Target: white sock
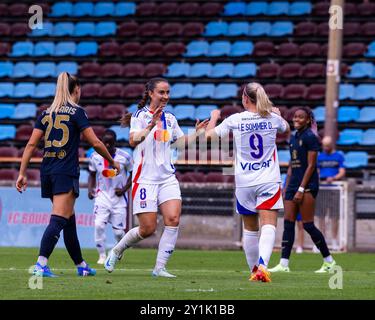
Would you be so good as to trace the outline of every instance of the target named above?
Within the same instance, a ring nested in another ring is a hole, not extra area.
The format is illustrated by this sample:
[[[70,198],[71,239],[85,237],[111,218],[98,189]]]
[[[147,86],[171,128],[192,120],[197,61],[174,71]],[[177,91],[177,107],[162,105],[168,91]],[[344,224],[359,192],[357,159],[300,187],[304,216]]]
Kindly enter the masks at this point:
[[[85,261],[83,261],[79,264],[75,266],[80,267],[86,268],[87,264]]]
[[[324,258],[324,262],[332,263],[333,261],[333,257],[330,255]]]
[[[127,232],[125,235],[117,244],[113,249],[114,253],[118,256],[122,255],[123,251],[131,247],[143,239],[140,235],[139,232],[139,227],[135,227]]]
[[[48,259],[46,257],[42,256],[38,256],[37,262],[43,267],[47,265]]]
[[[251,231],[244,229],[243,232],[243,248],[245,253],[246,259],[250,270],[251,272],[255,264],[256,265],[257,265],[259,256],[259,246],[258,235],[258,231]]]
[[[259,256],[263,261],[265,266],[267,266],[269,262],[273,250],[276,234],[276,230],[275,226],[268,224],[267,225],[263,225],[261,229],[261,233],[259,241]]]
[[[125,235],[125,231],[121,229],[113,229],[114,235],[115,238],[118,243]]]
[[[288,267],[289,263],[289,259],[282,258],[280,259],[280,263],[284,268]]]
[[[105,249],[105,225],[104,223],[102,224],[95,224],[95,239],[96,247],[98,251],[99,255],[104,255],[106,254]]]
[[[175,246],[177,240],[179,227],[177,226],[178,227],[165,226],[164,231],[160,239],[158,251],[155,268],[157,270],[165,267],[166,264],[174,250]]]

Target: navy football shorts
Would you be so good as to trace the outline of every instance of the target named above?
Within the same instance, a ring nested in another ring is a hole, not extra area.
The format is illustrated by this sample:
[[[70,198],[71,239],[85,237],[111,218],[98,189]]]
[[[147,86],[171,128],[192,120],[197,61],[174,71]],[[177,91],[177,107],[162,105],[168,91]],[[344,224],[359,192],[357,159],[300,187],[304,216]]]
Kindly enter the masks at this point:
[[[76,177],[65,175],[54,174],[52,175],[41,175],[41,190],[42,198],[50,198],[52,199],[54,195],[70,192],[72,189],[77,199],[79,195],[79,179]]]
[[[287,189],[285,193],[285,197],[284,200],[287,200],[292,201],[294,197],[298,190],[291,189]],[[319,190],[317,189],[305,189],[305,193],[311,193],[311,194],[314,198],[314,200],[317,196]]]

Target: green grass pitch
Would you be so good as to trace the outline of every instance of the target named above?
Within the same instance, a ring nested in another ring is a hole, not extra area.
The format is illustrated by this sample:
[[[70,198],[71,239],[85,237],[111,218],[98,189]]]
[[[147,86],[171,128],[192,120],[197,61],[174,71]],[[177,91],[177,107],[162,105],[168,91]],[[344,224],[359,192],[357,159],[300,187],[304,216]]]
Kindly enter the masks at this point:
[[[272,283],[249,282],[246,262],[242,251],[222,251],[176,250],[168,265],[168,270],[178,276],[174,279],[152,278],[151,272],[156,256],[156,249],[131,249],[126,252],[123,259],[112,274],[108,274],[101,266],[96,265],[97,255],[96,250],[84,250],[84,258],[98,271],[96,277],[82,278],[76,276],[76,271],[65,249],[56,249],[50,259],[49,264],[59,278],[43,278],[43,289],[29,289],[29,268],[36,260],[38,248],[0,248],[0,299],[83,299],[87,300],[100,299],[156,299],[167,300],[192,299],[196,300],[205,299],[247,300],[270,299],[305,299],[309,300],[320,299],[375,299],[375,254],[355,253],[337,254],[333,257],[343,269],[343,289],[329,289],[329,279],[334,274],[313,274],[321,266],[322,260],[320,255],[307,253],[292,256],[290,267],[292,272],[288,274],[272,274]],[[274,252],[269,266],[274,266],[280,257],[280,253]]]

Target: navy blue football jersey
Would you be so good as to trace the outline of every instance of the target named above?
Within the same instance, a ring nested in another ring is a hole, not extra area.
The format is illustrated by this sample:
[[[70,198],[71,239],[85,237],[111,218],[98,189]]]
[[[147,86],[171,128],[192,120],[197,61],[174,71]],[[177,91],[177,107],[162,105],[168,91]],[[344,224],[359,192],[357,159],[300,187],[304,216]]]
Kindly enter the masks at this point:
[[[69,105],[61,107],[59,111],[50,115],[46,109],[38,118],[35,124],[35,128],[42,130],[44,133],[44,150],[43,159],[41,167],[41,175],[62,174],[79,177],[79,156],[80,132],[90,126],[88,118],[82,107]]]

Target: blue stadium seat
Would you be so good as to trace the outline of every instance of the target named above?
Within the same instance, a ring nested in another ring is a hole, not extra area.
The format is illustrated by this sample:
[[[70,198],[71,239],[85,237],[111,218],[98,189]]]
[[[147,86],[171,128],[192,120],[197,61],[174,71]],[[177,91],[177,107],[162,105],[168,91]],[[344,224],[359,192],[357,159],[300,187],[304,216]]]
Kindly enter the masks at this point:
[[[362,141],[363,131],[360,129],[345,129],[341,131],[340,130],[339,138],[337,142],[337,144],[342,145],[351,145],[358,144]]]
[[[236,84],[220,84],[216,87],[214,96],[211,98],[216,99],[226,99],[233,98],[237,97],[237,94],[238,88]]]
[[[82,184],[87,184],[88,182],[89,176],[90,174],[88,170],[82,169],[80,171],[79,179],[79,183]]]
[[[195,109],[194,105],[180,104],[174,106],[174,114],[177,120],[183,120],[187,119],[191,120],[195,120]]]
[[[190,83],[177,83],[173,85],[172,85],[171,89],[170,98],[173,99],[178,99],[190,97],[191,93],[193,89],[193,85]]]
[[[115,8],[115,4],[111,2],[99,2],[95,5],[95,9],[93,15],[93,16],[98,17],[109,16],[113,16],[114,14]]]
[[[325,120],[325,106],[319,106],[312,110],[315,118],[316,122],[324,122]]]
[[[268,3],[265,1],[251,1],[247,6],[246,11],[246,15],[249,16],[266,15],[268,8]]]
[[[250,24],[247,22],[233,22],[229,24],[228,29],[226,35],[229,36],[242,36],[240,35],[246,36],[249,34]]]
[[[0,119],[2,119],[11,118],[13,115],[15,111],[15,105],[13,104],[6,104],[0,103]]]
[[[73,4],[69,2],[56,2],[58,3],[53,4],[51,10],[50,16],[55,17],[72,16],[73,8]]]
[[[78,2],[74,4],[72,15],[75,17],[92,16],[94,12],[94,4],[90,2]]]
[[[338,122],[347,122],[356,121],[358,118],[359,120],[359,108],[356,106],[340,106],[338,109],[337,118]]]
[[[191,65],[189,73],[189,77],[197,78],[198,77],[209,77],[210,73],[211,73],[212,67],[211,63],[195,63]]]
[[[345,154],[345,164],[346,168],[352,169],[353,168],[357,168],[364,167],[368,166],[368,153],[364,151],[350,151]]]
[[[40,26],[43,28],[39,29],[33,29],[29,36],[35,37],[50,36],[52,35],[53,31],[53,24],[49,22],[43,22],[43,24],[40,24]],[[39,23],[38,25],[39,27]]]
[[[128,112],[133,113],[137,111],[138,109],[138,104],[136,103],[132,104],[127,108],[127,110]]]
[[[0,98],[5,97],[12,97],[13,95],[14,87],[13,83],[0,83]]]
[[[289,8],[289,13],[288,11],[289,16],[307,15],[311,14],[312,8],[312,6],[310,2],[304,1],[296,1],[298,2],[294,2],[290,3]]]
[[[37,63],[34,68],[34,77],[38,78],[51,77],[55,77],[56,75],[56,67],[55,63],[51,62],[39,62],[41,63]]]
[[[57,76],[62,72],[68,72],[69,74],[76,75],[78,72],[78,64],[75,62],[61,62],[56,65],[55,76]]]
[[[239,64],[235,65],[233,73],[233,78],[239,78],[250,77],[254,77],[256,74],[257,68],[255,63],[237,63]]]
[[[367,52],[363,55],[366,57],[375,57],[375,41],[373,41],[368,45],[368,49]]]
[[[11,118],[14,119],[22,119],[35,118],[37,110],[36,104],[34,103],[20,103],[16,106],[15,111]]]
[[[286,21],[280,21],[273,23],[270,34],[268,35],[272,36],[281,36],[292,35],[294,26],[292,22]]]
[[[271,29],[271,23],[269,22],[255,22],[250,25],[250,29],[249,34],[251,36],[255,36],[270,35]]]
[[[211,78],[232,77],[234,69],[234,67],[233,63],[218,63],[214,65],[209,76]]]
[[[79,37],[88,36],[94,36],[95,34],[95,24],[92,22],[78,22],[75,26],[73,36]]]
[[[218,106],[216,105],[200,105],[196,108],[195,113],[195,118],[201,120],[209,119],[211,116],[211,111],[218,109]]]
[[[68,22],[58,22],[60,23],[56,23],[53,28],[52,36],[72,36],[75,30],[74,23]]]
[[[250,41],[237,41],[232,44],[231,49],[229,56],[234,57],[238,57],[242,56],[251,55],[253,52],[254,46],[252,42]]]
[[[19,62],[15,64],[13,68],[13,72],[12,77],[18,78],[27,77],[32,77],[34,73],[34,63],[30,62]]]
[[[352,99],[354,98],[355,90],[355,89],[354,85],[350,84],[340,84],[339,89],[339,100]]]
[[[172,105],[168,104],[164,107],[163,111],[166,112],[168,112],[174,114],[174,107]]]
[[[1,62],[0,60],[0,78],[3,77],[11,77],[13,72],[13,64],[10,62]]]
[[[109,129],[114,130],[117,136],[117,140],[120,141],[129,141],[129,127],[124,128],[119,125],[114,125],[109,128]]]
[[[207,36],[215,36],[226,35],[228,31],[228,23],[223,21],[214,21],[210,22],[206,25],[204,35]]]
[[[362,141],[361,140],[360,145],[373,146],[375,145],[375,129],[367,129],[369,130],[365,130],[363,134]]]
[[[55,52],[55,44],[52,42],[37,42],[34,47],[34,51],[33,56],[53,56]]]
[[[55,83],[41,83],[36,86],[35,91],[34,97],[39,98],[44,98],[51,97],[55,95],[55,91],[56,85]]]
[[[114,16],[123,16],[134,15],[136,11],[136,4],[131,2],[120,2],[116,4]]]
[[[289,3],[285,1],[274,1],[269,4],[267,10],[267,15],[273,16],[288,15],[289,11]]]
[[[246,3],[244,2],[230,2],[226,4],[224,8],[224,12],[223,15],[227,16],[231,16],[244,15],[244,14],[246,11]]]
[[[347,77],[350,78],[357,78],[372,77],[373,73],[375,70],[374,65],[370,62],[357,62],[352,65],[349,74],[347,74]]]
[[[186,57],[195,57],[202,56],[207,54],[209,49],[209,43],[205,41],[193,41],[189,43],[187,47],[186,52],[184,55]]]
[[[278,159],[280,163],[289,163],[290,159],[290,154],[289,150],[278,150]]]
[[[17,83],[14,87],[13,97],[17,98],[30,97],[34,97],[35,91],[35,84],[33,83],[26,83],[20,82],[22,83]]]
[[[95,36],[107,36],[114,35],[116,34],[117,26],[115,22],[98,22],[95,28]]]
[[[12,51],[10,55],[11,56],[15,57],[26,56],[32,56],[33,54],[33,49],[34,47],[32,42],[17,42],[13,44]]]
[[[71,56],[75,55],[76,49],[76,44],[73,42],[58,42],[55,47],[55,51],[54,55],[57,56]]]
[[[375,85],[371,84],[359,84],[355,89],[354,100],[362,100],[375,99]]]
[[[359,117],[356,121],[357,122],[364,123],[375,122],[375,107],[373,106],[365,106],[360,110]]]
[[[190,98],[197,99],[214,98],[215,86],[214,84],[210,83],[202,83],[195,85],[195,86],[190,97]]]
[[[15,138],[16,134],[16,127],[13,125],[0,125],[0,140],[8,140],[8,139],[12,140]]]
[[[98,44],[95,42],[80,42],[76,47],[76,51],[74,55],[77,56],[83,56],[96,55],[98,50]]]
[[[164,75],[167,77],[187,77],[189,73],[190,68],[190,64],[188,63],[173,63],[168,66],[168,70],[166,74]]]
[[[231,45],[229,41],[215,41],[211,43],[209,50],[207,54],[208,57],[212,57],[227,56],[230,54],[231,49]]]

